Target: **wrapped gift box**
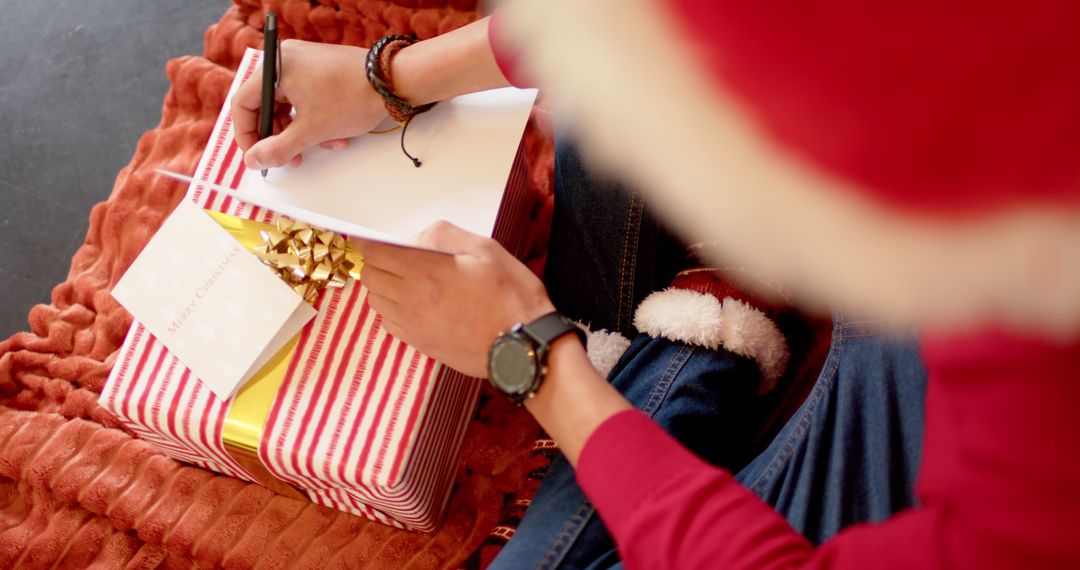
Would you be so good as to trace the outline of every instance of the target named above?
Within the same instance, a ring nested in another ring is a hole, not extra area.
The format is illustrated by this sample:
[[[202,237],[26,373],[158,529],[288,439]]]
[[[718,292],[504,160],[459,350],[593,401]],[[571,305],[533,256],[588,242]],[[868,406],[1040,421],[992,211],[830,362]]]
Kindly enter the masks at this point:
[[[437,527],[449,497],[461,443],[475,407],[480,383],[446,367],[387,334],[379,316],[367,304],[367,291],[360,281],[350,280],[344,288],[324,290],[316,302],[318,316],[230,399],[217,397],[137,321],[132,325],[99,401],[131,430],[175,458],[344,511],[406,529],[430,532]],[[222,188],[238,188],[244,169],[226,105],[222,111],[194,177],[216,188],[193,183],[186,198],[203,208],[247,220],[274,222],[275,213],[244,203]],[[524,227],[531,205],[522,153],[519,149],[495,225],[494,237],[512,252],[518,250],[519,230]],[[249,50],[239,69],[232,90],[255,71],[259,53]]]

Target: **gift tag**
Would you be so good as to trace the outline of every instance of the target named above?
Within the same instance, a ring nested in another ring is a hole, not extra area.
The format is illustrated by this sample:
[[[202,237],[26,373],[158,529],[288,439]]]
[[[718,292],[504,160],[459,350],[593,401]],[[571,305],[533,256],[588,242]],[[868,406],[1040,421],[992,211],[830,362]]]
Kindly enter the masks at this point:
[[[160,228],[112,291],[112,295],[189,369],[218,396],[226,399],[316,315],[316,311],[196,205],[184,200]]]

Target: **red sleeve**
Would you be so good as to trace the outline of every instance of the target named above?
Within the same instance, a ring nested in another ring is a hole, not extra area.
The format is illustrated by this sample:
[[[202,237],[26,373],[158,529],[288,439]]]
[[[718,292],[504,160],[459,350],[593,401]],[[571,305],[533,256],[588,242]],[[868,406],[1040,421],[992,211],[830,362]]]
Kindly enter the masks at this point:
[[[511,85],[521,88],[534,86],[523,78],[517,65],[519,50],[512,42],[502,35],[503,30],[502,19],[503,10],[496,10],[490,17],[488,32],[488,39],[497,65],[504,76]]]
[[[763,570],[786,568],[934,568],[934,536],[941,526],[931,511],[912,511],[878,526],[862,525],[850,528],[817,550],[768,505],[735,481],[730,473],[707,464],[689,452],[640,412],[630,410],[607,420],[588,440],[579,461],[577,478],[614,538],[626,568],[742,568]]]
[[[615,540],[626,568],[661,568],[742,567],[765,568],[790,566],[806,559],[813,554],[813,547],[767,505],[736,483],[729,472],[708,465],[677,443],[646,416],[638,411],[627,411],[612,417],[599,427],[585,444],[577,468],[577,480],[594,504]]]
[[[922,504],[948,515],[949,524],[938,539],[957,568],[1080,568],[1080,415],[1080,330],[1070,339],[987,330],[938,336],[924,333],[922,352],[931,381],[926,400],[926,432],[918,490]]]
[[[898,514],[882,524],[851,526],[816,550],[766,504],[736,482],[729,473],[700,461],[639,411],[622,412],[602,424],[587,441],[579,460],[577,478],[610,531],[627,568],[1001,568],[1080,568],[1080,549],[1076,542],[1076,521],[1080,519],[1080,493],[1076,492],[1080,461],[1080,423],[1074,414],[1080,398],[1080,342],[1066,344],[990,334],[925,342],[924,355],[931,378],[926,403],[926,438],[918,493],[922,506]]]

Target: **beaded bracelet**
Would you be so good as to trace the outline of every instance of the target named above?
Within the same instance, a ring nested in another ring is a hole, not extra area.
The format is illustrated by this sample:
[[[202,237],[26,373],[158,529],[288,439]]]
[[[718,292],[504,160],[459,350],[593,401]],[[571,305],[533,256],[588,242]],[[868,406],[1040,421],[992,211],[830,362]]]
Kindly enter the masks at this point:
[[[393,91],[390,70],[391,57],[403,48],[413,44],[418,40],[414,37],[396,34],[382,37],[374,43],[368,52],[365,66],[367,78],[373,89],[383,98],[388,114],[402,126],[401,141],[402,152],[411,160],[416,168],[421,166],[420,160],[407,152],[404,143],[406,130],[414,117],[433,108],[435,103],[413,106],[406,102]]]

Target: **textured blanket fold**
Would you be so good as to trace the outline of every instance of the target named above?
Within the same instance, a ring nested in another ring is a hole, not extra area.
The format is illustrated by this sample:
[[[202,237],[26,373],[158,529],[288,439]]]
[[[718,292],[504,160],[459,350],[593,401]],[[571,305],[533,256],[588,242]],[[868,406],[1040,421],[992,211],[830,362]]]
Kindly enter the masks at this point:
[[[164,101],[161,124],[141,138],[130,164],[120,172],[110,197],[92,209],[86,241],[73,258],[68,279],[53,290],[51,304],[35,306],[29,313],[30,330],[0,342],[0,567],[61,568],[419,568],[460,567],[485,540],[526,480],[529,452],[537,431],[533,420],[499,398],[484,397],[463,445],[460,467],[446,521],[437,533],[421,534],[402,531],[273,493],[263,488],[174,461],[125,431],[95,402],[132,318],[109,296],[109,291],[182,196],[186,188],[153,175],[154,167],[192,173],[200,156],[244,47],[261,45],[261,3],[239,0],[206,34],[206,57],[180,57],[165,68],[172,86]],[[364,45],[385,33],[414,33],[425,38],[475,20],[475,2],[455,1],[394,2],[376,0],[328,2],[266,1],[283,15],[283,36]],[[532,129],[525,138],[538,198],[528,244],[533,269],[542,266],[550,208],[551,142]]]

